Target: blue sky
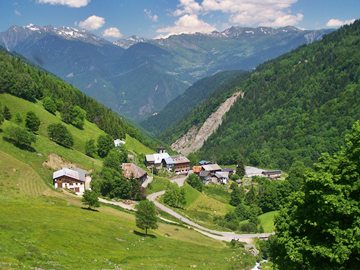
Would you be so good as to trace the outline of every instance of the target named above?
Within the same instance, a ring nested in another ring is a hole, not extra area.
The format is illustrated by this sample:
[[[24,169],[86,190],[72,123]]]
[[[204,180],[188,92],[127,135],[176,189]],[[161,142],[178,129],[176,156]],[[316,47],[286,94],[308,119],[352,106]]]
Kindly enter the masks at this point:
[[[126,36],[137,35],[149,38],[158,37],[165,37],[172,34],[200,32],[210,32],[214,30],[222,30],[232,25],[247,26],[272,26],[277,27],[291,25],[307,29],[315,29],[329,27],[335,28],[354,19],[360,18],[360,0],[18,0],[14,1],[6,0],[0,0],[0,31],[4,31],[12,25],[26,25],[31,23],[38,25],[71,26],[85,29],[111,40]]]

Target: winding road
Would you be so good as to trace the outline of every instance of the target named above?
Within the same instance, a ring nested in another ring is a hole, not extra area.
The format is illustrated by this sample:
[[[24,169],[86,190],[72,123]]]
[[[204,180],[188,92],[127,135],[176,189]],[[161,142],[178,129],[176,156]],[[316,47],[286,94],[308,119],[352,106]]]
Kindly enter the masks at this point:
[[[266,238],[273,234],[273,233],[248,234],[239,234],[232,232],[227,232],[214,230],[206,228],[194,222],[157,201],[156,199],[161,196],[164,195],[165,191],[158,191],[160,192],[153,193],[147,196],[147,200],[153,201],[156,207],[174,217],[180,221],[188,225],[195,230],[207,236],[217,240],[225,241],[229,242],[234,239],[234,240],[238,240],[242,242],[251,243],[254,238]]]

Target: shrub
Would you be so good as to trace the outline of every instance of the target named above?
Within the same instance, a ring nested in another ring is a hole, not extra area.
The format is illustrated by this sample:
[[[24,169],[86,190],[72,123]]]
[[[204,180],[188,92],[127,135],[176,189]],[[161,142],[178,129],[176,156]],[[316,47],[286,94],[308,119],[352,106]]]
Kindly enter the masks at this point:
[[[55,124],[50,124],[48,127],[48,132],[49,138],[58,144],[68,148],[72,147],[74,143],[73,138],[71,134],[63,124],[59,123]]]
[[[39,130],[40,124],[40,120],[34,112],[31,111],[26,114],[26,116],[25,125],[28,130],[33,132],[37,132]]]
[[[52,98],[48,97],[45,97],[43,100],[43,107],[49,112],[53,114],[55,114],[57,110],[57,106],[55,102]]]

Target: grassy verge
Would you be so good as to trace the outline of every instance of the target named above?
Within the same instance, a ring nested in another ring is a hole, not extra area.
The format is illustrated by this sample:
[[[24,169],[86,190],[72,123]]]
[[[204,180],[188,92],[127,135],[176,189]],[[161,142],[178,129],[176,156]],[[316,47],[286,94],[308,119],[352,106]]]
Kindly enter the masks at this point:
[[[272,211],[263,214],[259,216],[260,223],[264,229],[264,232],[273,232],[275,228],[274,225],[274,218],[278,213],[278,211]]]

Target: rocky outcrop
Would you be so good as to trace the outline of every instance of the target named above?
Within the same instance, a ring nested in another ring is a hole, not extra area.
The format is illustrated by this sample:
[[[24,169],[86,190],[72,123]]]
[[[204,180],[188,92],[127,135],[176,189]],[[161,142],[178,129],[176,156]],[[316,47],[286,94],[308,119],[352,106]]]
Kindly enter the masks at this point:
[[[171,145],[172,149],[185,155],[187,155],[200,149],[203,145],[206,140],[218,129],[222,122],[224,116],[230,109],[235,103],[239,97],[243,98],[243,92],[238,91],[240,92],[236,92],[224,102],[223,102],[215,112],[211,114],[207,120],[200,127],[194,126],[189,129],[184,135]]]

